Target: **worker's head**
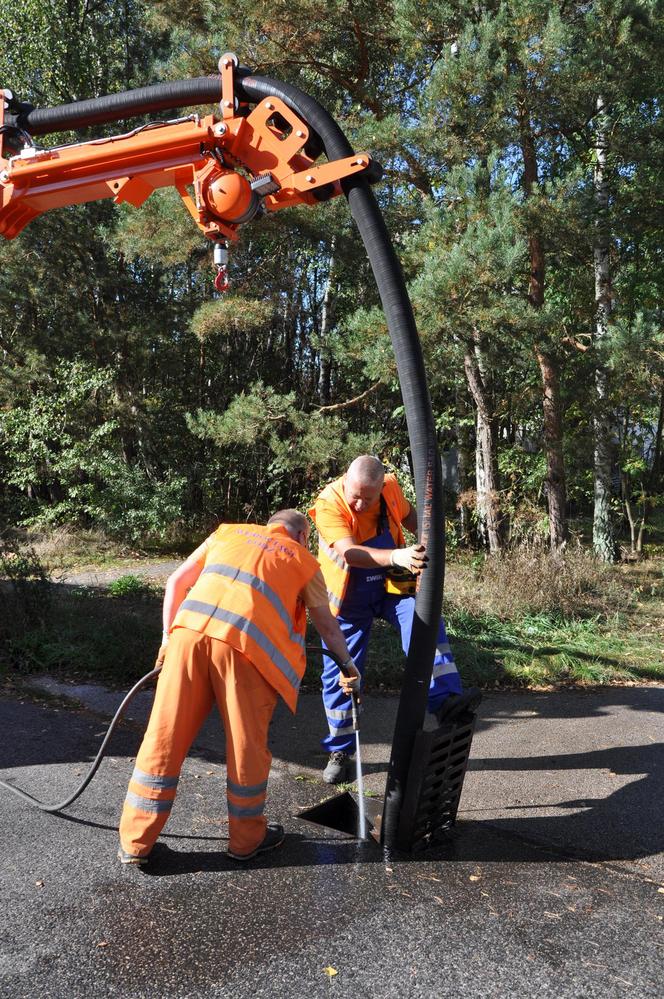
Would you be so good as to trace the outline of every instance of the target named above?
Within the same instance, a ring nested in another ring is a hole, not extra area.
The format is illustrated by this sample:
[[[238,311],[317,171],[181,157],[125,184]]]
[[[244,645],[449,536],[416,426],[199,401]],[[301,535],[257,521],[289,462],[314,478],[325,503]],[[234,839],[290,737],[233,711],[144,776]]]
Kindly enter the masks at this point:
[[[353,512],[362,513],[374,505],[379,499],[384,481],[384,468],[382,462],[374,456],[368,455],[362,455],[355,459],[349,467],[345,476],[343,486],[346,501]]]
[[[285,509],[279,511],[272,515],[268,521],[268,526],[278,524],[284,526],[291,538],[306,547],[308,542],[310,527],[309,522],[305,516],[295,509]]]

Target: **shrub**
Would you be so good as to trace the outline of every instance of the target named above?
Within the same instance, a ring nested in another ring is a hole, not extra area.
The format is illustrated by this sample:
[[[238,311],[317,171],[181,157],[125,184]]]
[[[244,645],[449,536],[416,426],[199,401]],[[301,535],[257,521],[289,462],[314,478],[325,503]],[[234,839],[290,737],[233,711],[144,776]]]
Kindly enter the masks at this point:
[[[113,597],[118,598],[151,595],[152,591],[149,585],[135,575],[129,574],[120,577],[110,583],[107,588],[109,594]]]

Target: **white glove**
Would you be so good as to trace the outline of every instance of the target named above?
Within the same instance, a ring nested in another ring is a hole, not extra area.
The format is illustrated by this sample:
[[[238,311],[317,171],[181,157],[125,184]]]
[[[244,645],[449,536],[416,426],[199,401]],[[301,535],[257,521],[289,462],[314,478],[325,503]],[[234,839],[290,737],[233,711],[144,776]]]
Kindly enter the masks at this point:
[[[422,543],[404,548],[393,550],[390,557],[390,565],[406,569],[417,575],[426,567],[428,560],[425,547]]]

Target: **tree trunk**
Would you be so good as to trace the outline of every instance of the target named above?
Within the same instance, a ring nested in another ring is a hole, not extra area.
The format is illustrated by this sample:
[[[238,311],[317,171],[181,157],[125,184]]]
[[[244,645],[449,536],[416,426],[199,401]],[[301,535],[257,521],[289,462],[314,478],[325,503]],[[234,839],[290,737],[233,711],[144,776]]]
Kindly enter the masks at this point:
[[[469,508],[466,498],[471,467],[472,443],[470,439],[470,428],[464,418],[467,414],[468,407],[464,392],[456,391],[456,411],[457,415],[456,428],[456,435],[458,454],[459,495],[458,504],[460,523],[461,540],[463,544],[469,544],[471,529],[471,521]]]
[[[565,544],[568,537],[566,487],[563,446],[563,423],[559,381],[559,363],[553,352],[542,345],[536,345],[535,351],[541,373],[543,389],[543,415],[544,447],[547,464],[546,491],[549,519],[549,535],[552,550],[557,550]],[[533,227],[528,236],[529,258],[530,262],[529,301],[534,308],[541,309],[544,303],[545,287],[545,254],[541,234]],[[527,107],[524,102],[520,110],[520,136],[524,167],[523,185],[526,198],[530,197],[538,180],[537,155]]]
[[[544,391],[543,407],[544,429],[544,436],[547,464],[546,484],[549,515],[549,533],[551,549],[555,551],[560,549],[566,542],[568,538],[565,471],[562,443],[562,418],[559,385],[559,371],[557,361],[553,355],[538,348],[536,354],[540,369]]]
[[[495,438],[492,428],[491,414],[487,399],[487,392],[477,359],[471,349],[466,349],[464,356],[464,368],[476,409],[477,450],[476,454],[478,527],[491,553],[499,552],[503,546],[504,523],[500,508],[500,491]]]
[[[597,126],[594,175],[594,191],[597,214],[595,226],[594,259],[595,293],[595,401],[593,417],[594,443],[594,491],[593,546],[596,554],[604,562],[614,562],[616,558],[616,545],[610,507],[612,489],[613,443],[609,377],[604,355],[612,302],[608,216],[609,198],[606,149],[608,129],[608,118],[602,96],[597,99]]]
[[[664,430],[664,380],[660,392],[660,401],[657,428],[656,430],[653,454],[653,459],[649,477],[649,484],[651,492],[656,492],[658,488],[662,459],[662,442]]]
[[[321,406],[330,404],[331,388],[331,356],[328,346],[329,331],[331,323],[331,295],[333,283],[335,259],[335,242],[333,238],[331,249],[328,273],[321,308],[320,328],[318,332],[320,345],[319,349],[320,365],[318,384],[318,396]]]

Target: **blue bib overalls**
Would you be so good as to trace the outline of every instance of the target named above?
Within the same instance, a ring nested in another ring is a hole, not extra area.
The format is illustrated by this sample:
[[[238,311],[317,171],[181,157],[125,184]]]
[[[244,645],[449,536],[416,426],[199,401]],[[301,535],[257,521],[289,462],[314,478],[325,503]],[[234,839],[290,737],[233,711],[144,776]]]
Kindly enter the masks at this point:
[[[385,590],[386,570],[351,567],[349,580],[342,607],[337,619],[352,657],[359,671],[363,675],[373,619],[380,618],[386,620],[400,633],[403,652],[407,654],[410,642],[416,597],[387,594]],[[329,657],[325,656],[322,680],[323,686],[323,699],[330,733],[321,743],[328,752],[339,751],[354,752],[355,744],[351,713],[351,697],[343,693],[338,683],[339,668]],[[461,682],[448,641],[443,620],[441,618],[429,692],[429,710],[433,712],[439,708],[449,694],[462,692]],[[391,549],[396,546],[385,519],[381,517],[378,535],[361,543],[364,547]]]

